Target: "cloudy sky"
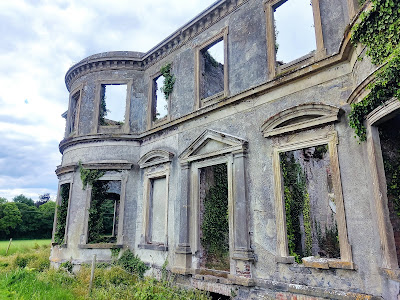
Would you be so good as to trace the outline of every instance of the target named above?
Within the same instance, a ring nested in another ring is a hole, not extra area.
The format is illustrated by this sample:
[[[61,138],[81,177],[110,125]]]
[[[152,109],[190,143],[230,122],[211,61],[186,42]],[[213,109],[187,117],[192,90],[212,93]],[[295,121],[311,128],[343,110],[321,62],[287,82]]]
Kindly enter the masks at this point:
[[[125,0],[0,0],[0,196],[10,200],[15,196],[22,193],[37,201],[38,195],[49,192],[54,199],[57,192],[57,178],[54,171],[61,161],[58,144],[63,138],[65,122],[61,115],[67,109],[68,95],[64,82],[65,73],[73,64],[94,53],[117,50],[127,50],[145,52],[213,3],[216,0],[155,0],[149,1]]]
[[[64,82],[64,75],[73,64],[90,55],[106,51],[123,50],[146,52],[214,2],[216,0],[155,0],[149,1],[125,0],[0,0],[0,197],[5,197],[10,200],[21,193],[37,201],[39,194],[50,193],[54,200],[57,190],[57,178],[54,171],[61,161],[58,145],[63,138],[65,121],[60,115],[67,110],[68,94]],[[285,49],[293,49],[297,47],[285,46],[279,49],[280,54]],[[282,39],[284,30],[280,26],[279,37]],[[304,0],[290,0],[289,2],[304,2]]]

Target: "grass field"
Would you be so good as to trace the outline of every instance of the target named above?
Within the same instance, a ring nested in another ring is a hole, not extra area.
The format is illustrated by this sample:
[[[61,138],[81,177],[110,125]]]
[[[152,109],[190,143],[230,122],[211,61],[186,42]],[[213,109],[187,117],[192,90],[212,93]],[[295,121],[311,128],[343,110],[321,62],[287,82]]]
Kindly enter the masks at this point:
[[[51,240],[49,239],[40,239],[38,240],[13,240],[9,250],[8,255],[10,255],[18,252],[19,253],[25,253],[33,249],[46,246],[50,246]],[[6,250],[9,244],[9,240],[5,241],[0,241],[0,256],[4,256],[6,252]]]
[[[112,300],[130,299],[163,300],[210,300],[209,294],[199,291],[182,289],[176,286],[174,277],[167,276],[162,280],[158,280],[148,277],[143,278],[135,272],[133,262],[137,265],[137,257],[133,260],[121,260],[125,253],[132,253],[125,251],[117,260],[110,264],[100,264],[96,267],[92,293],[89,292],[90,266],[83,265],[77,274],[69,273],[67,265],[57,270],[50,267],[50,240],[19,240],[12,243],[10,254],[6,256],[3,255],[8,245],[8,241],[0,241],[0,299],[53,300],[97,299]]]

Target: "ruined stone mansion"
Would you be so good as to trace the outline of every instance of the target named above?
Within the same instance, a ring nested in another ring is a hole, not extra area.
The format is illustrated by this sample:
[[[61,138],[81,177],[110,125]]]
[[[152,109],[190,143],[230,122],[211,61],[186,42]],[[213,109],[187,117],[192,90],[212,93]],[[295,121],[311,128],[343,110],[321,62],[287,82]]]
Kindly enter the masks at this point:
[[[399,123],[400,101],[392,100],[370,113],[366,119],[367,141],[359,142],[348,122],[351,104],[359,101],[369,92],[365,89],[379,67],[371,64],[362,45],[355,47],[350,43],[351,29],[361,11],[368,8],[368,2],[360,8],[357,0],[306,0],[311,17],[313,45],[311,50],[287,61],[278,57],[286,47],[277,40],[288,30],[275,21],[279,11],[296,0],[219,0],[146,53],[122,51],[93,54],[70,68],[64,78],[70,95],[66,121],[65,137],[59,145],[63,160],[56,170],[59,181],[58,206],[54,225],[53,244],[50,260],[55,267],[70,260],[76,268],[91,261],[95,253],[99,261],[108,262],[120,250],[129,249],[151,267],[150,275],[159,272],[163,265],[174,275],[178,284],[240,299],[398,299],[400,278],[400,222],[392,196],[387,191],[386,156],[395,155],[400,146]]]

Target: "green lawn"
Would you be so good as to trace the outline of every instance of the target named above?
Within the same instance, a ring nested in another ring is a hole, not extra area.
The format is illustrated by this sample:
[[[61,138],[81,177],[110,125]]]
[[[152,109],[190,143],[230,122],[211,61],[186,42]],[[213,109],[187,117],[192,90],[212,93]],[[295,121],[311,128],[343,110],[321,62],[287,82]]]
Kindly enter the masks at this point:
[[[48,246],[50,245],[51,241],[50,239],[40,239],[36,240],[13,240],[9,250],[8,255],[10,255],[16,253],[16,252],[21,253],[25,253],[31,250],[31,249],[43,247]],[[5,241],[0,241],[0,256],[4,256],[6,252],[7,248],[9,244],[9,240]]]

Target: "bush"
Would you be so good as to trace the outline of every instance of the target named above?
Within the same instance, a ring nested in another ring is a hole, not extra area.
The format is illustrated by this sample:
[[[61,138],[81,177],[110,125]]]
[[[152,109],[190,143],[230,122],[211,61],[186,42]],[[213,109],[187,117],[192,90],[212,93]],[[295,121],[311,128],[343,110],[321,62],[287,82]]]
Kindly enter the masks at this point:
[[[128,248],[121,256],[116,263],[128,272],[136,274],[141,278],[143,278],[145,272],[150,268],[136,255],[134,255]]]

